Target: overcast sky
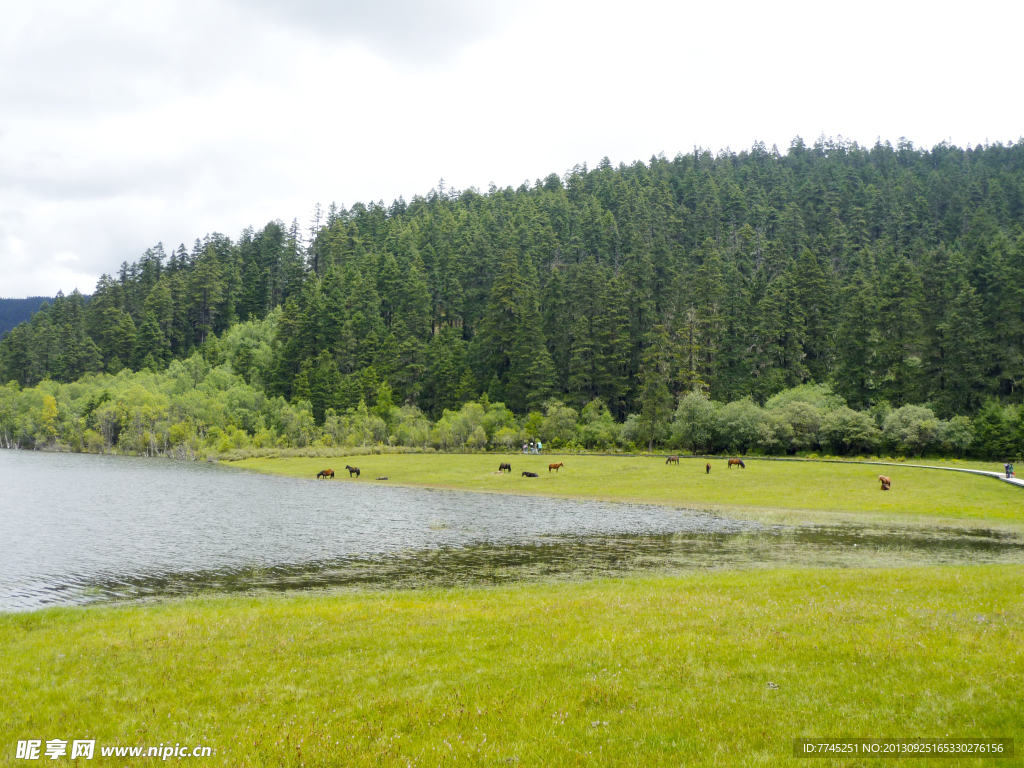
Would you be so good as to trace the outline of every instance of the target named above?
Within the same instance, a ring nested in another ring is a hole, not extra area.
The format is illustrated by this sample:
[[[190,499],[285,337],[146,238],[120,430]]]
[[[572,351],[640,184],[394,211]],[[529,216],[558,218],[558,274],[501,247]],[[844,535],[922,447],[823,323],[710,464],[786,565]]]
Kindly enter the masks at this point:
[[[216,230],[235,238],[245,226],[296,218],[306,227],[315,203],[343,205],[424,194],[442,178],[456,188],[514,185],[609,156],[615,164],[704,147],[742,149],[759,140],[784,150],[793,137],[842,136],[864,143],[907,137],[920,147],[948,139],[957,144],[1018,141],[1024,132],[1019,36],[1024,3],[983,1],[953,6],[897,0],[859,3],[605,0],[376,0],[0,0],[0,296],[51,295],[59,289],[91,292],[97,278],[161,240],[169,248]]]

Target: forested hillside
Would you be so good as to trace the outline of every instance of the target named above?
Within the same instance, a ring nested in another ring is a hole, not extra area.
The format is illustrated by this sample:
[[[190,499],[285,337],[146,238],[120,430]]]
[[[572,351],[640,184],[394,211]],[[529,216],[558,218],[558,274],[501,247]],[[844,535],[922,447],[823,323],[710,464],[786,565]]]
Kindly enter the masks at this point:
[[[44,302],[52,303],[53,298],[37,297],[23,298],[0,298],[0,339],[13,328],[23,322],[28,321]]]
[[[209,363],[225,363],[251,387],[287,402],[309,401],[316,424],[363,401],[372,408],[385,381],[396,404],[415,405],[434,418],[484,394],[520,415],[556,398],[577,409],[600,398],[616,423],[637,412],[654,421],[671,418],[680,394],[698,390],[723,403],[749,396],[759,404],[788,387],[826,382],[855,409],[928,403],[940,417],[975,414],[988,398],[1019,405],[1024,360],[1024,144],[918,149],[905,142],[872,147],[822,139],[810,146],[797,138],[784,154],[759,144],[742,153],[702,151],[615,167],[606,162],[513,188],[457,191],[440,186],[424,198],[319,211],[309,228],[275,222],[232,239],[216,233],[166,253],[160,244],[98,283],[88,304],[77,294],[62,297],[0,341],[0,380],[72,382],[87,373],[149,368],[157,372],[199,350]],[[248,342],[240,327],[229,348],[222,337],[235,323],[266,320]]]

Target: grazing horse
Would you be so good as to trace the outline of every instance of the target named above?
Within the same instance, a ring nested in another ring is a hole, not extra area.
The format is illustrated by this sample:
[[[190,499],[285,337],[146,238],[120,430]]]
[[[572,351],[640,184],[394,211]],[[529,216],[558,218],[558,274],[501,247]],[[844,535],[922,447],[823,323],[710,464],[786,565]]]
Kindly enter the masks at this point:
[[[358,467],[354,467],[347,465],[345,468],[349,471],[350,479],[353,475],[358,478],[360,475],[360,470]]]
[[[326,479],[328,478],[333,479],[335,474],[333,469],[325,469],[317,474],[317,479],[323,478]]]
[[[710,474],[711,468],[711,467],[710,463],[707,463],[706,466],[706,474]]]
[[[557,463],[553,463],[548,465],[549,473],[553,470],[557,473],[559,469],[565,465],[561,462]]]
[[[674,464],[679,465],[680,460],[678,455],[671,455],[666,460],[666,465],[670,464]]]
[[[510,463],[504,463],[504,462],[500,464],[499,468],[499,472],[503,472],[507,470],[508,472],[512,472]]]
[[[540,477],[537,473],[525,471],[522,474],[523,477]]]
[[[742,459],[734,458],[728,459],[728,467],[730,470],[733,466],[737,466],[741,468],[745,469],[745,465]]]
[[[877,476],[881,484],[881,490],[885,491],[890,489],[891,483],[890,477],[886,476]]]

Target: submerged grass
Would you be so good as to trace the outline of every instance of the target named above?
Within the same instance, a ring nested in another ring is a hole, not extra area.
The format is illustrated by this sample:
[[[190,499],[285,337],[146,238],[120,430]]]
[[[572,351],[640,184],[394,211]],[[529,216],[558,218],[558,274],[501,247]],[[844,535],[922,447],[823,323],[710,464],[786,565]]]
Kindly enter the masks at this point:
[[[209,744],[217,753],[202,763],[237,766],[402,765],[644,766],[789,764],[793,737],[838,736],[935,737],[1012,737],[1024,736],[1024,706],[1020,697],[1024,627],[1024,567],[1020,566],[972,566],[888,570],[780,570],[416,592],[204,598],[153,605],[51,610],[0,616],[0,730],[7,735],[0,763],[13,765],[15,739],[96,738],[98,765],[101,745]],[[943,766],[982,764],[978,761],[942,760]]]
[[[315,458],[261,458],[232,462],[229,466],[312,480],[323,467],[334,468],[338,482],[377,482],[373,478],[387,476],[387,483],[463,490],[628,501],[706,509],[735,510],[743,516],[784,521],[806,519],[824,522],[868,517],[875,522],[921,522],[952,521],[967,525],[1024,526],[1024,490],[985,476],[903,466],[886,467],[860,463],[821,463],[746,459],[747,469],[727,469],[724,459],[711,459],[712,473],[705,474],[705,459],[682,459],[679,466],[665,464],[664,458],[636,456],[535,456],[487,454],[413,455],[366,455],[352,461]],[[892,490],[883,493],[876,478],[880,473],[892,477]],[[358,464],[362,473],[359,479],[349,479],[344,463]],[[511,461],[512,474],[496,473],[499,462]],[[561,461],[566,465],[556,473],[547,471],[548,463]],[[538,472],[539,478],[522,478],[523,470]]]

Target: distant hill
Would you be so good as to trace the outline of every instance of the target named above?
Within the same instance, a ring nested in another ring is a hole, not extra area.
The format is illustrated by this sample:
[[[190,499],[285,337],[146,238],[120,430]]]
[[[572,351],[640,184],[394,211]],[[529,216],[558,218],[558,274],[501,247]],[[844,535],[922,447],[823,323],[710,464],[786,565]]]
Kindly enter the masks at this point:
[[[0,337],[4,336],[7,332],[22,322],[29,320],[39,308],[43,302],[53,303],[54,297],[45,297],[36,296],[25,298],[0,298]]]

